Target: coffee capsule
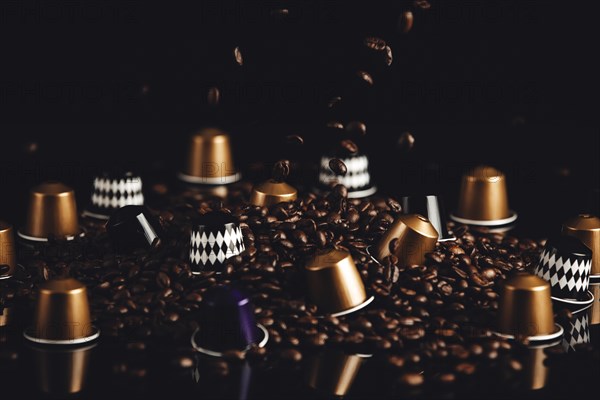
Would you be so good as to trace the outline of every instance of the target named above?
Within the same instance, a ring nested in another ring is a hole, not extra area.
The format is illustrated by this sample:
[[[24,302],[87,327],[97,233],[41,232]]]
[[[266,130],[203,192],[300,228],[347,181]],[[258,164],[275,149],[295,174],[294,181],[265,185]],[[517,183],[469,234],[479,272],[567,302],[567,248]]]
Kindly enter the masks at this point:
[[[236,289],[221,286],[211,288],[205,292],[200,312],[199,328],[192,334],[191,343],[195,350],[207,355],[221,357],[226,350],[240,350],[244,351],[254,345],[264,347],[268,340],[268,331],[261,325],[256,323],[254,315],[254,309],[249,297],[245,295]]]
[[[306,264],[306,271],[308,286],[308,295],[311,301],[317,306],[319,313],[337,316],[345,315],[354,312],[363,308],[373,301],[373,297],[367,298],[365,287],[352,257],[348,252],[331,248],[317,251],[317,254]]]
[[[161,241],[165,234],[158,218],[151,213],[146,207],[129,205],[116,210],[111,216],[106,225],[106,229],[116,250],[120,252],[127,252],[135,249],[150,248],[156,248],[161,245]]]
[[[296,200],[297,196],[297,190],[290,185],[284,182],[280,182],[273,179],[267,181],[257,185],[253,188],[250,199],[250,204],[257,206],[264,206],[268,207],[283,202],[290,202]]]
[[[442,202],[439,196],[435,195],[427,195],[423,196],[406,196],[401,198],[400,202],[402,207],[402,211],[406,214],[418,214],[427,218],[436,230],[438,233],[438,241],[440,242],[456,240],[455,236],[449,234],[447,230],[446,217],[445,210]]]
[[[600,324],[600,283],[590,284],[590,290],[592,293],[594,300],[591,307],[590,311],[590,324],[595,325]]]
[[[339,350],[330,349],[313,356],[310,362],[307,377],[308,386],[324,394],[331,396],[345,396],[350,390],[355,380],[364,361],[365,357],[360,355],[352,354],[347,354]]]
[[[573,236],[582,241],[592,252],[592,261],[590,281],[596,283],[596,282],[600,283],[600,218],[589,214],[581,214],[576,217],[570,218],[562,224],[562,232],[564,235]]]
[[[7,326],[10,323],[12,311],[10,307],[8,307],[0,305],[0,328]]]
[[[558,339],[563,333],[563,328],[559,325],[554,323],[550,286],[548,282],[534,275],[526,273],[518,273],[514,276],[506,280],[502,289],[498,311],[498,325],[496,335],[510,339],[526,339],[530,342],[545,342]]]
[[[567,236],[562,236],[557,238],[552,238],[548,240],[540,256],[538,264],[535,270],[535,274],[549,282],[550,282],[553,299],[561,300],[580,301],[587,302],[592,294],[588,291],[589,287],[589,278],[591,269],[592,255],[592,251],[576,238]]]
[[[517,214],[509,209],[505,177],[502,172],[492,167],[486,166],[478,166],[467,173],[463,175],[457,211],[449,217],[459,223],[478,226],[496,227],[511,224],[517,219]]]
[[[192,227],[190,242],[190,260],[192,272],[196,274],[206,271],[216,271],[221,272],[226,260],[242,253],[245,249],[242,232],[237,220],[233,215],[217,211],[213,211],[202,215],[195,221]]]
[[[142,181],[141,177],[131,172],[119,173],[111,173],[105,172],[95,177],[93,181],[93,190],[90,203],[83,213],[84,216],[105,220],[108,220],[113,211],[128,205],[144,205],[144,197],[142,191]]]
[[[241,179],[241,175],[236,169],[234,164],[229,135],[219,129],[213,128],[205,128],[190,137],[188,152],[187,163],[183,171],[178,174],[178,178],[182,181],[189,184],[212,185],[223,185],[236,182]]]
[[[319,190],[329,191],[334,184],[342,184],[348,189],[348,198],[362,198],[370,196],[376,193],[377,189],[371,180],[371,176],[369,170],[369,160],[367,156],[363,154],[358,153],[341,159],[346,166],[347,170],[346,175],[336,175],[331,169],[329,165],[330,160],[338,157],[332,156],[322,156],[319,171]]]
[[[589,319],[589,312],[590,305],[585,309],[573,314],[573,319],[567,323],[563,325],[564,331],[564,335],[561,342],[563,349],[567,352],[575,351],[577,345],[588,343],[590,342]]]
[[[398,263],[402,266],[419,265],[423,264],[426,254],[434,250],[438,239],[438,233],[434,227],[428,219],[421,215],[416,214],[400,215],[383,235],[376,247],[374,255],[377,260],[381,261],[392,253],[390,248],[390,244],[394,239],[398,243],[394,247],[394,255],[399,259]]]
[[[18,232],[19,237],[27,241],[38,242],[46,242],[51,238],[71,240],[81,232],[78,223],[78,215],[74,191],[70,187],[58,182],[50,181],[41,184],[33,188],[30,193],[30,199],[28,212],[25,227]]]
[[[63,398],[71,396],[84,391],[87,382],[89,366],[95,344],[72,347],[60,348],[37,345],[30,345],[29,348],[32,354],[33,368],[36,383],[38,388],[41,392],[56,398]]]
[[[38,296],[34,314],[33,326],[25,330],[24,334],[25,338],[33,342],[44,344],[72,345],[90,342],[99,336],[99,331],[91,322],[86,286],[73,278],[48,280],[38,287]]]
[[[12,277],[15,272],[16,266],[16,256],[13,229],[11,225],[3,221],[0,221],[0,280]]]

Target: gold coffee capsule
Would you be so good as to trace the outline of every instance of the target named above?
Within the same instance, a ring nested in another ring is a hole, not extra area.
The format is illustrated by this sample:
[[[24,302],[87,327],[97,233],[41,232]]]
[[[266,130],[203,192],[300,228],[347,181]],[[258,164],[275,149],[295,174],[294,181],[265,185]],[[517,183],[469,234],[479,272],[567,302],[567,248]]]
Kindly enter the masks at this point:
[[[348,314],[364,307],[372,301],[373,297],[367,299],[365,288],[355,264],[350,254],[345,251],[334,249],[320,250],[306,265],[309,298],[317,307],[321,314],[331,314],[335,316]]]
[[[395,239],[399,240],[394,254],[399,260],[399,264],[405,266],[423,264],[425,258],[425,254],[434,250],[438,239],[438,233],[428,219],[418,214],[400,215],[381,238],[375,250],[375,255],[378,260],[382,260],[391,254],[390,247],[390,242]]]
[[[39,390],[44,393],[61,398],[81,392],[84,388],[86,383],[89,364],[94,345],[70,349],[66,348],[59,349],[35,346],[30,346],[35,374],[36,382]]]
[[[338,350],[327,350],[315,356],[311,361],[307,376],[308,386],[324,394],[336,396],[345,396],[351,388],[363,362],[364,358],[360,356],[351,354],[346,354]]]
[[[255,186],[252,191],[250,201],[251,204],[257,206],[266,206],[266,207],[283,202],[288,202],[296,200],[297,196],[297,190],[290,185],[284,182],[280,182],[270,179],[270,180]]]
[[[600,275],[600,218],[587,214],[581,214],[576,217],[569,218],[568,220],[563,223],[562,230],[563,234],[576,237],[588,247],[592,250],[592,259],[591,280],[594,280],[594,276]]]
[[[8,307],[1,307],[0,310],[0,328],[8,325],[10,321],[11,315],[11,309]]]
[[[506,185],[505,176],[502,172],[492,167],[486,166],[479,166],[463,175],[457,211],[450,217],[458,223],[482,226],[496,226],[508,224],[513,222],[517,219],[517,214],[509,209]]]
[[[92,325],[86,287],[80,282],[72,278],[56,279],[45,282],[39,286],[37,303],[35,308],[33,326],[24,332],[24,336],[31,341],[44,344],[77,344],[90,342],[99,336],[99,330]]]
[[[49,181],[41,184],[33,188],[30,193],[30,202],[25,227],[17,233],[21,238],[32,241],[47,241],[49,237],[72,239],[79,233],[78,216],[74,191],[70,187],[58,182]]]
[[[0,271],[0,280],[10,278],[14,273],[16,266],[16,257],[14,240],[13,229],[11,225],[3,221],[0,221],[0,266],[8,266],[8,270],[4,270]]]
[[[523,361],[523,368],[524,372],[523,379],[525,388],[532,390],[538,390],[543,388],[548,384],[549,368],[545,362],[547,356],[545,352],[546,347],[533,347],[528,349]]]
[[[229,135],[215,128],[206,128],[201,130],[190,138],[186,168],[178,174],[179,179],[187,183],[209,185],[223,185],[235,182],[241,178],[241,174],[236,170],[233,159]]]
[[[498,335],[509,338],[528,338],[530,342],[552,340],[562,336],[563,328],[554,323],[550,284],[546,281],[534,275],[526,273],[520,273],[505,281],[500,299],[498,314]]]

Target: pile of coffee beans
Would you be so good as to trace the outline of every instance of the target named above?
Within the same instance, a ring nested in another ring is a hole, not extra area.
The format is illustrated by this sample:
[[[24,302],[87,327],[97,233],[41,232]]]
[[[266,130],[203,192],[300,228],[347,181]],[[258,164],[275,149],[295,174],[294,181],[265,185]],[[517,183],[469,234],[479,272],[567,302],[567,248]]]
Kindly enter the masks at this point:
[[[347,199],[347,189],[339,184],[326,196],[307,193],[290,203],[280,203],[269,208],[247,205],[251,185],[241,182],[230,188],[228,199],[207,198],[202,193],[190,191],[175,194],[164,184],[153,185],[149,205],[159,217],[168,235],[161,248],[124,254],[114,253],[102,224],[91,220],[84,221],[85,236],[81,238],[77,252],[70,251],[65,243],[50,243],[58,250],[36,253],[25,263],[28,277],[2,291],[3,301],[34,305],[35,285],[54,276],[71,275],[88,285],[93,316],[103,335],[103,340],[122,344],[127,352],[143,352],[149,344],[158,342],[186,351],[173,351],[172,365],[182,368],[193,367],[189,337],[198,324],[196,316],[206,290],[216,285],[236,285],[252,297],[258,321],[268,329],[270,338],[266,348],[252,348],[248,352],[230,351],[220,363],[237,361],[298,363],[308,353],[321,348],[338,348],[351,353],[382,354],[391,369],[398,370],[401,385],[420,386],[425,380],[419,372],[427,368],[440,383],[452,383],[456,377],[474,374],[480,365],[503,359],[516,370],[521,366],[510,355],[511,344],[492,335],[497,304],[499,284],[510,272],[533,269],[543,243],[511,236],[470,231],[466,226],[449,226],[458,238],[455,242],[439,243],[423,265],[399,265],[395,255],[377,262],[369,255],[369,246],[374,245],[402,211],[398,202],[391,198]],[[318,250],[332,246],[348,250],[352,255],[369,292],[376,300],[363,310],[341,317],[321,316],[314,304],[307,302],[303,269],[306,260]],[[246,252],[229,260],[221,275],[211,272],[193,276],[187,258],[191,221],[201,213],[218,209],[239,217],[245,240]],[[120,364],[115,366],[115,373],[127,368]]]

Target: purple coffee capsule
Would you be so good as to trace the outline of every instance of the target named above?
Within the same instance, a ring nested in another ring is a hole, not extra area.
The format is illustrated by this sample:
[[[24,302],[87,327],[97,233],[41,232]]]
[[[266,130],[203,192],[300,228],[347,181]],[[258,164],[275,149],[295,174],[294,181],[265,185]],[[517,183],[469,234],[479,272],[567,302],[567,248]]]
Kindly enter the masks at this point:
[[[197,274],[203,271],[216,271],[220,272],[224,265],[226,260],[242,253],[245,249],[242,232],[237,220],[233,215],[219,211],[213,211],[200,216],[193,224],[190,240],[190,261],[192,273]]]
[[[194,349],[207,355],[221,357],[226,350],[248,350],[253,344],[263,348],[268,340],[268,332],[264,327],[256,322],[254,315],[254,308],[248,297],[236,289],[224,286],[210,288],[205,292],[200,313],[199,327],[192,335],[191,342]]]
[[[406,214],[418,214],[427,218],[431,223],[438,233],[438,241],[440,242],[456,240],[456,237],[448,233],[447,229],[446,216],[444,207],[440,196],[434,195],[422,195],[420,196],[408,196],[402,197],[400,202],[402,207],[402,212]]]
[[[161,245],[161,238],[164,238],[164,231],[157,217],[152,214],[146,207],[130,205],[120,208],[113,213],[106,225],[106,229],[111,239],[116,250],[120,252],[124,252],[142,248],[155,248]]]

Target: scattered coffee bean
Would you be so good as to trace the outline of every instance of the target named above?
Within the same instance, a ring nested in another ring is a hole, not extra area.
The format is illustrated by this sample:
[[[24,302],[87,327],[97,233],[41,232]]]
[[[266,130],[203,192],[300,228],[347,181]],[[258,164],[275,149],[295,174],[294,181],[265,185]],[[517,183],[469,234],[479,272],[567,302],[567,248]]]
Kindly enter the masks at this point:
[[[329,161],[329,165],[330,169],[334,172],[334,174],[341,176],[345,176],[347,172],[347,168],[345,164],[342,160],[335,158],[334,158]]]

